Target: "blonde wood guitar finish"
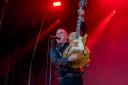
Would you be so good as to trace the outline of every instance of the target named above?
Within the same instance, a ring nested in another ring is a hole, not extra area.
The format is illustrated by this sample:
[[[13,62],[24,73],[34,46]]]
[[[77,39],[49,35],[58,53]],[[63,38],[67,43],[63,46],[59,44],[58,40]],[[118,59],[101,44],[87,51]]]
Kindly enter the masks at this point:
[[[68,63],[69,66],[73,68],[78,68],[82,66],[86,66],[86,64],[88,64],[89,57],[89,53],[88,49],[84,46],[86,42],[87,38],[87,37],[86,33],[85,36],[81,37],[80,35],[78,40],[77,38],[76,40],[75,35],[77,33],[73,32],[71,33],[70,33],[69,37],[68,41],[69,39],[69,45],[65,50],[63,54],[65,57],[69,57],[74,54],[78,55],[76,56],[78,57],[74,60]],[[81,49],[81,48],[83,44],[84,48]]]

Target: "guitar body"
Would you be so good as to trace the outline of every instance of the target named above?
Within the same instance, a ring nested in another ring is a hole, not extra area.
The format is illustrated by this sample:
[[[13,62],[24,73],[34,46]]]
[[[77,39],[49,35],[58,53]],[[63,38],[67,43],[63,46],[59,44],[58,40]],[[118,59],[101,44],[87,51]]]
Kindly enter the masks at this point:
[[[89,53],[88,49],[84,46],[86,42],[87,38],[87,35],[83,36],[82,38],[80,35],[78,39],[75,38],[75,34],[77,33],[73,32],[71,33],[70,33],[69,37],[68,41],[69,39],[69,45],[65,50],[63,54],[64,56],[69,57],[75,54],[77,55],[77,58],[74,60],[68,63],[69,66],[73,68],[78,68],[82,66],[85,66],[88,62],[89,57]]]

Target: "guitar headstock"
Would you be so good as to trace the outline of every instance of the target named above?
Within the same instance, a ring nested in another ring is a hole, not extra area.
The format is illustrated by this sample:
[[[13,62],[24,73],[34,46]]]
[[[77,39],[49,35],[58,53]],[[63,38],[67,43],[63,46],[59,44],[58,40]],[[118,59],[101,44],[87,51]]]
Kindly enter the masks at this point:
[[[83,6],[84,8],[87,4],[87,1],[89,0],[80,0],[79,7],[79,9],[83,9]]]

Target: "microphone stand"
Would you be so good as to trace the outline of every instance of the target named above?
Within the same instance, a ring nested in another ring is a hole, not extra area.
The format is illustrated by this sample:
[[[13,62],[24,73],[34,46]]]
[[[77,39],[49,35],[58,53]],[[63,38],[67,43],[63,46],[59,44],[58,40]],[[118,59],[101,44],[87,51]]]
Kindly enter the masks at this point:
[[[28,85],[31,85],[31,76],[32,68],[32,64],[34,57],[37,47],[41,33],[42,28],[44,24],[44,20],[43,18],[42,22],[39,32],[37,38],[35,46],[33,52],[32,57],[30,62],[30,66],[29,73]]]
[[[48,71],[49,73],[49,78],[48,76],[49,80],[47,81],[45,81],[49,83],[47,84],[46,82],[46,85],[52,85],[52,54],[53,56],[52,51],[54,43],[54,39],[56,39],[56,37],[53,37],[49,36],[50,42],[50,57],[49,68],[47,68],[49,67],[45,68],[50,70]],[[48,57],[49,57],[49,56],[48,55]],[[47,73],[47,70],[46,71]],[[46,79],[47,79],[47,78],[46,77]]]
[[[50,48],[51,46],[50,50],[51,52],[50,53],[51,57],[50,55],[50,66],[49,69],[50,67],[49,72],[49,85],[53,84],[52,83],[52,53],[51,49],[52,51],[53,45],[53,38],[51,38],[51,44]]]

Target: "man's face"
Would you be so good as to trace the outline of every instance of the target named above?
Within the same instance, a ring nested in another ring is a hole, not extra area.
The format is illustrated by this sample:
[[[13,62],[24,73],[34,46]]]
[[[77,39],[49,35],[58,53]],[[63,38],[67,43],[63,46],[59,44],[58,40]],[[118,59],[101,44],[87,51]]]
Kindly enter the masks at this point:
[[[61,39],[56,39],[57,43],[60,44],[65,44],[63,43],[67,42],[68,36],[67,32],[63,29],[58,29],[56,33],[56,36]]]

